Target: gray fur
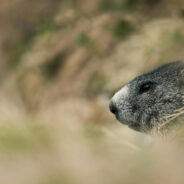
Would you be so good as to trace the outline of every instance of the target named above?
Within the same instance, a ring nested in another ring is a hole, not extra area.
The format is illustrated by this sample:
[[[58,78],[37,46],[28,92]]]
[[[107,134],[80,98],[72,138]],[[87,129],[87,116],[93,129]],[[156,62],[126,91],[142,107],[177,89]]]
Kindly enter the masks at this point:
[[[119,92],[115,94],[110,103],[110,107],[111,111],[115,114],[117,119],[121,122],[136,130],[141,131],[145,131],[153,129],[155,127],[160,127],[175,117],[183,113],[184,109],[183,97],[184,95],[184,62],[180,61],[164,65],[148,73],[146,73],[137,77],[128,83],[125,88]]]

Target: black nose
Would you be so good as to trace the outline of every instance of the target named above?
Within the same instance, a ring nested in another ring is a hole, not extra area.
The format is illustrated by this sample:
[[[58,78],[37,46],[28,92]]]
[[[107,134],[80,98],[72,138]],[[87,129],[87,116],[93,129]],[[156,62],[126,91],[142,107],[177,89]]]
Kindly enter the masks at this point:
[[[114,114],[116,115],[118,112],[118,110],[116,106],[113,102],[110,102],[109,107],[110,111]]]

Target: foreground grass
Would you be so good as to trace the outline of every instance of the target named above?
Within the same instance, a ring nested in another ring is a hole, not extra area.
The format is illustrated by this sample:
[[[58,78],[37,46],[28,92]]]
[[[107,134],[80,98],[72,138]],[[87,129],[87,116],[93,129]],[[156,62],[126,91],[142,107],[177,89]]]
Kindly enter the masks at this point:
[[[33,184],[91,184],[97,183],[101,184],[148,183],[168,183],[184,183],[183,169],[184,169],[184,155],[183,132],[181,128],[172,135],[153,137],[132,131],[122,125],[100,126],[89,126],[59,123],[50,124],[33,120],[29,121],[10,122],[5,124],[1,124],[0,131],[0,158],[1,162],[0,167],[1,172],[0,179],[1,183]]]

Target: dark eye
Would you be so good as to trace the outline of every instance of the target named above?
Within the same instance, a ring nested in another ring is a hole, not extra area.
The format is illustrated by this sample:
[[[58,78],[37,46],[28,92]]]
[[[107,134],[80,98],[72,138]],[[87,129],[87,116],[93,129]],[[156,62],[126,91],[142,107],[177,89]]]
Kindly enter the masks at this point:
[[[139,93],[141,94],[147,92],[153,88],[153,83],[151,82],[147,82],[145,83],[140,86]]]

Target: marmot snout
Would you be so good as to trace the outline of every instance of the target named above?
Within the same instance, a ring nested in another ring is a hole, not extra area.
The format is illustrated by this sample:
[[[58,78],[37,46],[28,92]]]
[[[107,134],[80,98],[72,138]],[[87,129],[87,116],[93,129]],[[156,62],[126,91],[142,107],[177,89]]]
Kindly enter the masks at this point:
[[[184,62],[180,61],[164,65],[148,73],[141,75],[137,77],[127,84],[116,93],[113,97],[110,103],[109,107],[112,113],[114,113],[117,119],[121,122],[136,130],[141,131],[145,131],[150,130],[155,127],[158,128],[163,126],[175,118],[184,113]]]

